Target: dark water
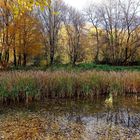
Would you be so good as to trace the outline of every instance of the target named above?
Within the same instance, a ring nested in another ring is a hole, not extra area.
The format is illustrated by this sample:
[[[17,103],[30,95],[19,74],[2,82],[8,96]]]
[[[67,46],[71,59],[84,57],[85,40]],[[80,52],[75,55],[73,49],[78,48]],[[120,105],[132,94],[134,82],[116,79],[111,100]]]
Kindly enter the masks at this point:
[[[94,101],[88,101],[82,100],[78,101],[62,100],[48,100],[44,102],[40,102],[31,104],[25,107],[21,106],[9,107],[11,106],[5,107],[0,107],[0,139],[4,139],[14,140],[18,139],[22,140],[31,139],[36,140],[34,139],[41,140],[66,140],[98,140],[122,140],[140,140],[140,98],[137,96],[130,96],[128,97],[124,97],[104,98],[94,99]]]

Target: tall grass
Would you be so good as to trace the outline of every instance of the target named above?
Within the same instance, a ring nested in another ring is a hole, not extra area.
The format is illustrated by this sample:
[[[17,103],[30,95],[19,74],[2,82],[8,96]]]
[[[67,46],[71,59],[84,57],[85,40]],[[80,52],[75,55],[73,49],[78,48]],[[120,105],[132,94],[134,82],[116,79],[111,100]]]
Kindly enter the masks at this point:
[[[96,96],[108,94],[110,93],[114,95],[123,95],[132,93],[130,94],[136,94],[140,93],[140,72],[107,72],[101,71],[99,72],[95,71],[79,72],[81,73],[60,71],[56,72],[31,71],[24,72],[22,71],[17,71],[13,72],[0,72],[0,100],[3,102],[11,101],[15,102],[19,102],[24,101],[27,103],[32,101],[33,100],[38,100],[46,98],[87,98],[92,99]]]

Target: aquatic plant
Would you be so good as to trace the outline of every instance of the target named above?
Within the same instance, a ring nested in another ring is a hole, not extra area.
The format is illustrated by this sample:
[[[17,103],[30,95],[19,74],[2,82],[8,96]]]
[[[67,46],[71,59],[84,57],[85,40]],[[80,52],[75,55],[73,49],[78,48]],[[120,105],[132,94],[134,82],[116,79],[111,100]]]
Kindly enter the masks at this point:
[[[96,71],[76,72],[72,72],[58,71],[54,72],[32,71],[15,71],[13,72],[0,72],[0,100],[4,102],[5,101],[12,101],[17,102],[24,101],[27,103],[33,100],[38,100],[48,98],[85,98],[94,99],[95,96],[103,95],[111,93],[113,96],[129,94],[131,93],[136,94],[140,93],[140,73],[138,72],[112,72]]]

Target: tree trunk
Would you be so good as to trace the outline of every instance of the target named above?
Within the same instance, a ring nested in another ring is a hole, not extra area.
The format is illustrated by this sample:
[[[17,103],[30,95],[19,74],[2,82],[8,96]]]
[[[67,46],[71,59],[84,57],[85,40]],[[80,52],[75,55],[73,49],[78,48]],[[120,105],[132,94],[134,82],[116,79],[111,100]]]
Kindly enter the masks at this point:
[[[23,55],[23,66],[26,66],[27,62],[27,56],[25,52]]]
[[[5,53],[5,62],[7,62],[8,64],[9,60],[9,48]]]
[[[14,47],[13,49],[13,53],[14,59],[14,65],[16,68],[17,64],[16,51]]]
[[[97,42],[96,47],[96,52],[95,59],[95,63],[98,63],[99,61],[99,57],[98,59],[99,55],[99,36],[98,29],[95,25],[96,33],[96,44]]]
[[[18,59],[18,65],[21,66],[21,54],[19,54]]]

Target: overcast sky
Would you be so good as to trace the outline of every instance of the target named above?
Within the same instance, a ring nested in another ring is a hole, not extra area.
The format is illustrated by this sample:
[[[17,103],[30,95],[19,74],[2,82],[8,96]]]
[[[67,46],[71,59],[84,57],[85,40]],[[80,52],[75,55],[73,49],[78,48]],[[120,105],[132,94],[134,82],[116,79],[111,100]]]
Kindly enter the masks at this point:
[[[106,0],[64,0],[66,3],[80,10],[81,10],[87,6],[88,5],[90,5],[90,3],[97,3],[104,4]],[[134,0],[132,1],[136,2],[140,1],[140,0]],[[129,0],[122,0],[127,2]]]
[[[75,7],[80,10],[90,3],[92,2],[96,2],[96,3],[102,0],[64,0],[66,3],[74,7]]]

